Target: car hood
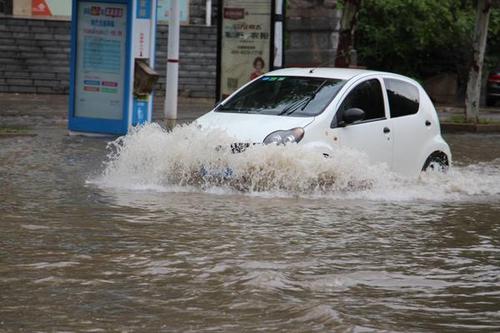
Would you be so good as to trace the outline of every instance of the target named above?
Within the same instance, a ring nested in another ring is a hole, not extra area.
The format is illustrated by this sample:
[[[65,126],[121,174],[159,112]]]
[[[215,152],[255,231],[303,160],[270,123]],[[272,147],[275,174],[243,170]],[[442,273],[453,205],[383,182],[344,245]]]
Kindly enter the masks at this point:
[[[212,111],[199,118],[194,122],[203,129],[223,129],[231,136],[239,140],[239,142],[261,142],[271,133],[278,130],[286,130],[298,127],[305,127],[313,121],[315,117],[292,117],[286,116],[266,115],[239,113],[225,113]]]

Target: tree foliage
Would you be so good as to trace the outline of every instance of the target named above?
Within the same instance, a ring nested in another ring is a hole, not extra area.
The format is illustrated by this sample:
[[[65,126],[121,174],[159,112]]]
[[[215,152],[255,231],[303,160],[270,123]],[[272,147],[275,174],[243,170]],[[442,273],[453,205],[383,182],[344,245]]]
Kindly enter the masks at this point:
[[[363,0],[358,19],[355,47],[358,51],[359,63],[374,69],[394,71],[421,79],[443,72],[457,73],[459,77],[459,82],[464,84],[471,58],[471,49],[476,7],[476,0]],[[497,10],[493,10],[490,23],[486,67],[491,66],[500,59],[500,16]]]

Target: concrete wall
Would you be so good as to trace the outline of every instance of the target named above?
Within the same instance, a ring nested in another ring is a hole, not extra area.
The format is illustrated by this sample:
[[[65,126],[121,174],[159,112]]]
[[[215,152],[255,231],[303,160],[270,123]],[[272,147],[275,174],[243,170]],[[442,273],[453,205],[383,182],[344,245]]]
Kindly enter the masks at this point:
[[[341,16],[341,11],[337,9],[337,0],[287,0],[286,27],[285,65],[305,67],[314,66],[334,66],[339,33],[339,24]]]
[[[70,21],[13,18],[10,17],[0,17],[0,92],[25,93],[64,94],[69,92]],[[216,27],[194,26],[182,26],[181,31],[180,79],[179,86],[181,95],[192,97],[206,97],[211,98],[215,96],[216,58]],[[167,50],[168,26],[159,25],[157,43],[157,69],[161,75],[160,83],[157,88],[157,93],[162,94],[164,90]]]
[[[181,29],[180,54],[179,73],[179,89],[181,96],[190,97],[194,97],[215,98],[216,78],[217,48],[217,28],[214,26],[210,27],[202,26],[183,26]],[[166,67],[168,35],[168,25],[159,25],[157,32],[157,65],[156,69],[161,75],[157,88],[158,94],[164,94],[165,86]]]

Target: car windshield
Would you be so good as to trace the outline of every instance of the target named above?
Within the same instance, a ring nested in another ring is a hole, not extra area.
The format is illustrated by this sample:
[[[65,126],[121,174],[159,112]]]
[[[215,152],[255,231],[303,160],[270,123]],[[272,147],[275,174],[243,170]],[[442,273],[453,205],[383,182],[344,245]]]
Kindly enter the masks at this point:
[[[333,99],[343,85],[345,81],[337,79],[309,77],[279,76],[262,76],[215,109],[216,112],[249,113],[253,113],[288,116],[314,116],[320,114]]]

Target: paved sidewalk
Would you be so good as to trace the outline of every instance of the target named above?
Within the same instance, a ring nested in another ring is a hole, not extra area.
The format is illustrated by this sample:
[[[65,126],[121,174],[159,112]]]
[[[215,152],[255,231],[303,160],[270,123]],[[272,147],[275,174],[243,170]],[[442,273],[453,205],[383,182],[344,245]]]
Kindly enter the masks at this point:
[[[465,114],[465,107],[454,106],[438,105],[436,108],[441,122],[451,121],[452,120],[462,116]],[[479,118],[485,121],[500,122],[500,105],[494,107],[481,107],[479,113]]]
[[[43,95],[21,94],[0,94],[0,125],[7,123],[27,123],[24,125],[35,125],[39,122],[46,124],[65,124],[67,120],[68,110],[68,103],[69,97],[66,95]],[[179,97],[178,119],[178,123],[183,123],[192,121],[212,109],[215,103],[214,100],[198,98],[183,98]],[[153,116],[153,120],[158,121],[163,120],[163,97],[155,98],[155,104]]]
[[[13,123],[18,125],[31,126],[50,124],[58,124],[62,126],[66,124],[68,109],[68,95],[43,95],[21,94],[0,94],[0,126]],[[209,111],[213,108],[215,101],[210,99],[192,98],[185,98],[179,97],[178,123],[184,123],[192,121],[198,117]],[[464,108],[455,106],[437,106],[438,114],[441,122],[448,122],[464,114]],[[492,108],[481,108],[480,113],[480,119],[487,120],[500,123],[500,106]],[[156,97],[153,120],[158,121],[163,121],[163,97]]]

